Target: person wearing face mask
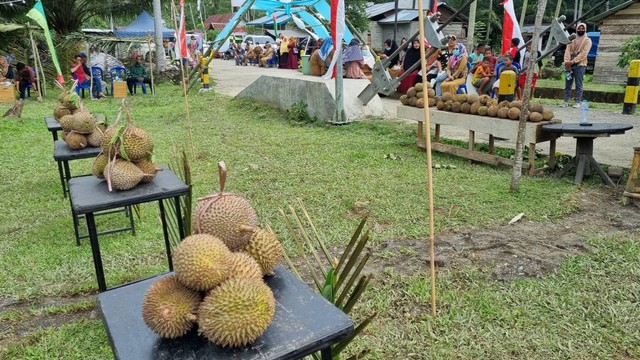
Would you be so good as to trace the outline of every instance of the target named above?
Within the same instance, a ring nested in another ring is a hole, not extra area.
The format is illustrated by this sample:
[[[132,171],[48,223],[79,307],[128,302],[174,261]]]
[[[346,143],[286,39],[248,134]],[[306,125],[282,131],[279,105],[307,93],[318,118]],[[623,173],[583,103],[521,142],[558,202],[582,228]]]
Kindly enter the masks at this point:
[[[381,59],[385,59],[390,57],[398,48],[398,47],[395,41],[391,39],[386,39],[383,45],[385,47],[383,52],[380,56]],[[396,57],[392,58],[390,61],[389,67],[391,68],[398,64],[399,59],[397,55]]]
[[[587,66],[587,57],[592,45],[591,39],[586,36],[586,23],[579,23],[576,28],[576,33],[577,37],[570,43],[566,46],[564,57],[564,65],[568,75],[565,81],[564,97],[564,101],[561,107],[567,107],[571,96],[571,91],[574,79],[576,86],[575,101],[574,108],[579,108],[582,99],[583,87],[583,80]]]
[[[447,67],[447,78],[440,85],[442,93],[448,92],[452,94],[455,94],[459,86],[465,83],[468,70],[467,67],[467,57],[466,48],[461,44],[452,51],[452,55],[449,59]]]
[[[434,88],[437,96],[441,96],[442,92],[441,85],[448,77],[447,71],[449,60],[453,55],[453,50],[458,49],[458,42],[456,36],[452,35],[448,42],[448,48],[441,50],[438,56],[438,61],[440,65],[440,70],[438,74],[435,79],[435,84]]]

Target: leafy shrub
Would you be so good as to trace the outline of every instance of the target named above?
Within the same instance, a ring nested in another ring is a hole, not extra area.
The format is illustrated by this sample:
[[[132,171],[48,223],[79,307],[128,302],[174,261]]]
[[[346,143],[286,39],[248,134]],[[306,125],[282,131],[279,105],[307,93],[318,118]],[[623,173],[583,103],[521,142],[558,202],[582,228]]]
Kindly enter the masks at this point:
[[[640,36],[626,40],[623,44],[621,48],[621,53],[618,59],[618,64],[617,62],[618,67],[623,68],[629,65],[632,60],[640,60]]]

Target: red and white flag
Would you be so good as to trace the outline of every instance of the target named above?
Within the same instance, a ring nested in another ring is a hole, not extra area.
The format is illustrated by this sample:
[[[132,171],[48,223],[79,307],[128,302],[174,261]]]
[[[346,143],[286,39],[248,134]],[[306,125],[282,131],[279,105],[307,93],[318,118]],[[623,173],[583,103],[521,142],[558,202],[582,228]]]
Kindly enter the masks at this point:
[[[438,2],[437,0],[429,0],[429,15],[432,15],[436,13],[437,12]]]
[[[520,43],[519,46],[523,45],[523,38],[521,32],[515,13],[513,2],[513,0],[505,0],[502,4],[504,8],[503,33],[501,54],[505,54],[510,49],[511,45],[511,41],[514,37],[520,39]]]
[[[177,37],[180,50],[180,57],[183,59],[187,58],[190,62],[192,59],[190,52],[187,47],[186,40],[186,26],[184,8],[184,0],[180,0],[179,4],[180,6],[180,20],[179,29],[177,33]]]
[[[323,75],[323,79],[335,78],[335,66],[339,56],[341,56],[341,52],[339,51],[342,47],[342,43],[345,32],[345,7],[344,0],[331,0],[331,32],[334,49],[334,55],[327,72]]]

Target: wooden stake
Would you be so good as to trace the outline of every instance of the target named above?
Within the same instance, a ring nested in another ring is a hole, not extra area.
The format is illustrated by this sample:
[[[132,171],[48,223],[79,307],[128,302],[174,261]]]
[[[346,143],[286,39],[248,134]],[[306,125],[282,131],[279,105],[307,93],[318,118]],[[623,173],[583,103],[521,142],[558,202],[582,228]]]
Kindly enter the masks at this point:
[[[183,90],[183,94],[185,103],[186,117],[186,124],[187,126],[189,139],[188,140],[190,145],[192,158],[195,158],[195,153],[192,135],[192,132],[188,100],[187,89],[187,85],[185,77],[185,71],[183,61],[181,54],[177,54],[176,56],[179,60],[181,72],[181,79]],[[175,16],[173,16],[174,24],[175,29],[177,29],[177,35],[180,31]],[[173,0],[171,2],[172,11],[175,15],[177,13],[175,4]],[[176,41],[179,41],[179,38],[176,38]],[[179,45],[182,46],[182,44]]]
[[[430,129],[430,117],[428,97],[428,83],[426,79],[427,71],[424,26],[424,16],[423,1],[418,1],[419,19],[419,32],[421,64],[423,91],[424,115],[425,149],[427,157],[428,196],[429,200],[429,229],[430,251],[431,298],[431,308],[433,317],[437,314],[436,308],[435,267],[435,238],[434,234],[435,230],[434,215],[433,187],[432,156],[431,149],[432,151]]]
[[[33,35],[31,29],[29,32],[32,49],[32,50],[34,57],[35,74],[36,76],[37,89],[36,90],[38,94],[38,101],[42,102],[42,98],[40,90],[41,86],[37,63],[38,55],[37,51],[37,47],[33,38]]]
[[[152,67],[153,61],[151,54],[151,49],[152,37],[149,37],[148,43],[149,47],[149,66],[150,64],[149,70],[150,74],[150,78],[151,94],[155,96],[154,76],[153,74],[154,72]],[[156,49],[156,56],[158,56],[157,53],[159,49]]]

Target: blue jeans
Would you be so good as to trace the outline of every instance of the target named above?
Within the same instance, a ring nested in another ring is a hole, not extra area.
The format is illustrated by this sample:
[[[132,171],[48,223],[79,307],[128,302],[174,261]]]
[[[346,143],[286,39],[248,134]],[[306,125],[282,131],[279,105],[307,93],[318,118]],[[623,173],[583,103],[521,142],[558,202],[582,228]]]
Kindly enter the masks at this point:
[[[438,74],[436,78],[435,88],[436,96],[440,96],[442,95],[441,84],[447,79],[448,75],[447,73],[443,71]]]
[[[571,91],[574,78],[575,79],[576,89],[575,100],[578,104],[582,100],[583,86],[583,79],[586,72],[586,66],[580,66],[573,64],[571,70],[572,68],[572,76],[570,81],[565,79],[564,102],[568,103],[571,96]]]
[[[93,85],[95,90],[93,93],[94,97],[97,97],[101,92],[102,94],[102,85],[100,77],[93,77]],[[90,85],[90,80],[86,79],[85,79],[82,84],[83,85]]]

